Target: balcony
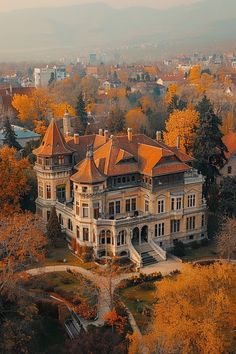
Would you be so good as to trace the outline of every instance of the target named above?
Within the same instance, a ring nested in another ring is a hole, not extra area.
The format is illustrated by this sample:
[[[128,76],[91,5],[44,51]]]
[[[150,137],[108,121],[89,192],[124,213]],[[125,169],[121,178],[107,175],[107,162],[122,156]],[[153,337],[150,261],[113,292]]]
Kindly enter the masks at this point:
[[[188,172],[185,172],[184,177],[184,183],[187,184],[204,183],[204,177],[200,174],[198,174],[197,170],[193,170],[195,169],[192,170]]]

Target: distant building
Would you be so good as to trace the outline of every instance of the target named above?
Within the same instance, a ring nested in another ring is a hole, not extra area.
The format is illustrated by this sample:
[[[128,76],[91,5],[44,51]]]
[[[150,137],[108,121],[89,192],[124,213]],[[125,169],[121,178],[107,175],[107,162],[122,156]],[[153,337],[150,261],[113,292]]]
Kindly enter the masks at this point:
[[[89,65],[91,65],[92,66],[97,64],[97,55],[94,53],[90,53],[89,56]]]
[[[11,125],[16,135],[16,139],[19,144],[20,144],[22,148],[24,148],[28,142],[34,141],[38,141],[39,140],[41,136],[38,134],[30,130],[15,125]],[[2,146],[4,142],[4,138],[3,129],[1,129],[0,132],[0,146]]]
[[[66,66],[63,65],[58,67],[56,66],[55,66],[51,68],[48,66],[47,66],[44,68],[35,68],[34,71],[34,83],[36,88],[39,87],[47,87],[49,84],[51,80],[58,81],[64,80],[68,75],[67,74],[66,70]]]
[[[226,146],[228,150],[229,151],[225,154],[227,158],[227,161],[223,167],[220,172],[221,174],[220,178],[218,179],[221,180],[223,176],[224,177],[231,177],[236,176],[236,133],[232,131],[231,131],[223,137],[223,141]]]

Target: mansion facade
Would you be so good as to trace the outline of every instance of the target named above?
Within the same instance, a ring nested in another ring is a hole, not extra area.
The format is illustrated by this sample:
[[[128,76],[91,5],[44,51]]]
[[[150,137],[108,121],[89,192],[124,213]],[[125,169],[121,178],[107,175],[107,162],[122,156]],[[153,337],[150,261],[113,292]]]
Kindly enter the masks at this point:
[[[99,130],[99,134],[81,136],[71,133],[70,118],[66,112],[63,119],[64,129],[64,135],[60,130],[56,121],[52,119],[40,147],[33,151],[37,158],[34,168],[37,174],[38,186],[37,211],[45,221],[49,220],[51,208],[55,206],[59,220],[75,252],[78,245],[92,246],[96,257],[101,257],[107,255],[127,256],[139,266],[157,262],[166,259],[166,251],[172,248],[178,240],[186,243],[207,237],[205,213],[206,209],[202,196],[203,177],[192,168],[192,158],[184,154],[176,147],[167,147],[161,139],[161,133],[157,132],[156,139],[152,139],[143,134],[133,134],[132,129],[128,129],[127,135],[109,136],[108,131]]]

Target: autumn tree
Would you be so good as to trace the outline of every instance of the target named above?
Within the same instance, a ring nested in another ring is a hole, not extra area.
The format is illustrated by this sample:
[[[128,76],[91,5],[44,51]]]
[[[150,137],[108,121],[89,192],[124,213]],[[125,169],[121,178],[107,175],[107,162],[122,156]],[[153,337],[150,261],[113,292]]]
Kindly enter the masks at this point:
[[[6,145],[11,148],[15,148],[15,149],[19,150],[22,148],[20,144],[18,143],[16,139],[16,135],[14,130],[11,125],[8,116],[5,120],[3,128],[4,141],[2,142]]]
[[[139,107],[140,108],[136,108],[129,110],[125,116],[126,127],[130,127],[131,128],[137,133],[144,132],[147,127],[147,123],[148,123],[146,115],[143,113],[141,108]]]
[[[164,99],[165,102],[168,106],[172,101],[173,97],[178,95],[178,92],[180,88],[177,84],[170,84],[168,87],[165,98]]]
[[[210,266],[184,265],[182,273],[175,277],[168,277],[158,283],[154,308],[154,314],[146,333],[140,341],[136,336],[134,343],[136,350],[136,354],[147,353],[192,353],[197,354],[228,353],[234,351],[236,319],[235,315],[236,307],[235,299],[236,295],[236,266],[231,264],[224,264],[216,263]],[[134,353],[133,348],[133,344],[130,345],[130,353]]]
[[[0,352],[12,354],[17,353],[27,353],[28,343],[31,340],[32,330],[30,325],[33,317],[37,312],[36,306],[29,294],[25,292],[21,282],[27,280],[27,274],[23,273],[26,267],[42,260],[44,256],[44,247],[46,244],[46,240],[43,234],[42,221],[34,215],[29,213],[21,213],[10,216],[0,217],[0,297],[1,301],[0,310]]]
[[[62,241],[62,232],[60,223],[56,212],[56,208],[54,207],[52,207],[47,225],[47,237],[49,241],[53,246],[57,246],[58,243],[61,239]]]
[[[199,115],[195,110],[191,109],[187,109],[182,111],[176,110],[171,114],[169,118],[166,122],[166,130],[164,133],[164,139],[166,144],[170,146],[176,146],[177,137],[180,137],[180,149],[184,152],[188,154],[192,153],[193,144],[196,136],[196,130],[199,124]]]
[[[233,256],[236,256],[236,219],[232,218],[226,217],[221,227],[221,229],[217,237],[217,248],[218,252],[222,258],[226,258],[229,262],[231,260]]]
[[[178,95],[174,95],[169,103],[167,108],[167,112],[170,114],[174,112],[172,111],[179,110],[181,111],[187,108],[187,102],[186,102],[181,99],[180,99]]]
[[[108,130],[112,133],[114,134],[122,132],[124,129],[125,123],[124,112],[123,112],[117,107],[116,107],[110,111],[108,115],[107,122],[106,120]]]
[[[19,210],[20,206],[20,200],[22,196],[26,193],[28,189],[27,180],[27,170],[29,166],[27,159],[17,160],[15,155],[17,151],[13,148],[10,148],[5,145],[0,149],[0,182],[1,186],[0,193],[0,213],[7,214],[11,212]]]
[[[196,108],[199,114],[199,125],[196,131],[196,137],[193,148],[193,155],[195,159],[195,167],[206,177],[204,187],[204,193],[206,197],[209,190],[209,186],[213,183],[215,183],[216,177],[220,174],[219,171],[223,166],[226,160],[225,153],[227,149],[222,140],[223,135],[220,129],[221,125],[221,121],[219,117],[214,113],[213,106],[209,100],[205,95],[199,103]]]

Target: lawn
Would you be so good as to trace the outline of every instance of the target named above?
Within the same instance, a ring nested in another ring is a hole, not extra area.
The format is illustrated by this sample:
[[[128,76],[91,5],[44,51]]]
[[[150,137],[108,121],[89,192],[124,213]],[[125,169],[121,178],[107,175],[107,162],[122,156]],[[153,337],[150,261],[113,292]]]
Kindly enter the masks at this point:
[[[218,254],[217,256],[216,244],[214,241],[210,241],[208,245],[200,247],[195,249],[191,247],[187,247],[186,250],[186,255],[180,258],[187,261],[192,261],[200,259],[215,258],[219,258]]]
[[[155,297],[156,287],[157,282],[149,282],[143,283],[138,285],[122,289],[120,289],[119,294],[121,299],[129,310],[131,311],[141,332],[144,332],[147,326],[151,319],[150,316],[153,305],[155,301]]]
[[[58,294],[65,299],[69,301],[73,301],[75,299],[80,299],[86,302],[90,306],[96,306],[98,299],[98,293],[96,288],[89,280],[85,279],[82,275],[78,274],[75,275],[69,272],[56,272],[54,273],[48,273],[36,276],[31,278],[26,284],[26,288],[33,290],[39,290],[43,292]]]
[[[44,261],[39,264],[40,266],[59,265],[66,264],[75,266],[79,266],[86,269],[96,271],[99,269],[99,266],[93,262],[88,262],[86,263],[82,261],[71,252],[67,246],[67,244],[63,244],[61,247],[55,248],[50,248],[47,253],[45,258]]]

